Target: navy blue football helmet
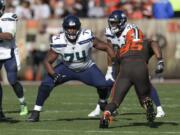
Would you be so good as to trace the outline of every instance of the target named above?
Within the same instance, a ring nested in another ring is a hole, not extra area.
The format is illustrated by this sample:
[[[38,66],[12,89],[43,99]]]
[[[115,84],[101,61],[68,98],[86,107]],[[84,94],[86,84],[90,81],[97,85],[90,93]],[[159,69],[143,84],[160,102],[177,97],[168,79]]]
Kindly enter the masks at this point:
[[[69,15],[65,17],[62,25],[67,39],[71,42],[75,42],[80,32],[81,28],[81,23],[78,17],[71,15]]]
[[[0,17],[4,14],[5,6],[5,1],[4,0],[0,0]]]
[[[123,11],[119,10],[114,10],[116,11],[113,11],[110,15],[108,19],[108,24],[110,29],[113,34],[115,34],[123,31],[125,27],[127,20],[127,18]]]

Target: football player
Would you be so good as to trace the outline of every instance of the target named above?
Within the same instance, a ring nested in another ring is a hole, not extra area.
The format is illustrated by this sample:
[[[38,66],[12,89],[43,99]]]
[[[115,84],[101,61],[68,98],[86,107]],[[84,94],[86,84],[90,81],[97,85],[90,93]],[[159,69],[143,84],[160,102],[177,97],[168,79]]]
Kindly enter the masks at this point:
[[[104,114],[100,120],[100,128],[108,128],[110,120],[111,120],[112,113],[119,107],[125,97],[131,86],[134,86],[140,102],[143,107],[144,107],[146,111],[146,115],[148,122],[153,122],[155,118],[155,114],[151,98],[150,99],[151,86],[152,86],[149,79],[149,75],[147,67],[147,63],[145,58],[144,55],[144,49],[145,47],[143,42],[144,38],[144,36],[141,30],[135,25],[126,23],[127,22],[127,18],[125,14],[121,11],[117,10],[112,12],[108,19],[109,29],[108,33],[111,38],[111,40],[110,40],[112,44],[116,44],[120,47],[119,48],[117,52],[117,58],[119,59],[120,63],[119,73],[117,76],[114,86],[112,90],[112,99],[111,101],[105,108]],[[159,72],[163,72],[163,62],[161,53],[160,53],[156,49],[155,54],[158,60],[157,70],[155,71]]]
[[[91,58],[91,51],[93,47],[102,51],[106,51],[111,58],[115,59],[115,54],[112,48],[106,43],[100,40],[95,37],[91,30],[81,28],[81,24],[79,18],[73,15],[69,15],[64,18],[62,26],[64,31],[52,37],[52,40],[50,45],[50,49],[44,62],[47,73],[39,88],[35,106],[33,111],[28,119],[29,122],[35,122],[39,121],[40,112],[45,101],[54,87],[68,81],[73,80],[77,80],[82,82],[88,85],[93,86],[97,89],[99,96],[100,107],[103,109],[107,102],[108,95],[113,83],[111,80],[106,80],[104,75],[98,68]],[[59,56],[63,57],[62,58],[61,63],[54,67],[52,65]]]
[[[123,35],[123,36],[119,36],[119,39],[116,35],[116,33],[119,33],[119,29],[115,30],[115,32],[113,33],[110,28],[111,20],[110,20],[111,18],[108,19],[109,26],[110,27],[106,28],[105,34],[107,38],[107,40],[112,46],[116,54],[117,54],[119,49],[124,43],[125,42],[123,37],[125,32],[121,34]],[[154,86],[153,87],[151,83],[151,97],[155,104],[157,108],[156,118],[164,117],[165,115],[165,113],[161,105],[157,91]],[[116,65],[113,65],[115,67],[112,67],[112,62],[111,61],[109,57],[108,58],[108,67],[105,78],[107,79],[105,80],[110,80],[114,81],[114,78],[116,78],[119,72],[119,69],[120,63],[116,63]],[[144,55],[146,59],[147,65],[148,63],[150,58],[153,56],[154,52],[154,51],[158,50],[161,55],[161,50],[160,48],[155,50],[153,49],[152,49],[151,45],[152,43],[154,47],[155,46],[158,46],[153,44],[158,44],[157,43],[157,42],[150,40],[146,40],[148,39],[144,40],[143,39],[143,44],[145,44],[145,47],[146,51],[144,51]],[[101,111],[99,105],[100,104],[97,104],[95,109],[90,113],[87,115],[90,117],[95,117],[99,116]],[[126,21],[123,23],[126,23],[127,18],[125,17],[124,21]],[[150,48],[147,48],[147,44],[149,44],[148,47]],[[121,22],[118,20],[117,20],[118,21],[117,23]],[[129,25],[128,23],[127,27]]]
[[[27,106],[25,100],[23,90],[23,88],[19,81],[17,79],[17,72],[20,68],[20,63],[19,59],[18,52],[16,45],[15,37],[16,33],[16,28],[17,18],[16,14],[12,13],[8,13],[4,12],[5,10],[5,4],[4,0],[0,0],[0,70],[4,64],[7,75],[8,80],[14,91],[19,100],[20,104],[20,115],[26,115],[28,112]],[[2,110],[2,88],[0,84],[0,119],[4,119],[5,117]]]

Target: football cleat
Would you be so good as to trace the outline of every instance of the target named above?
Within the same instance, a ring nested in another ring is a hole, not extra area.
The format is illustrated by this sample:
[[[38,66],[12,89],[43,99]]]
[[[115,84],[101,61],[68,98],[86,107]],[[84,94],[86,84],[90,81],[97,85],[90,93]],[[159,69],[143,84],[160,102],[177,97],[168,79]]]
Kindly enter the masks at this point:
[[[111,115],[109,111],[105,111],[103,115],[100,120],[99,128],[108,128],[110,123],[111,123],[112,119]]]
[[[96,107],[90,114],[89,112],[88,117],[93,117],[91,118],[99,116],[101,111],[100,109],[100,105],[98,103]]]
[[[22,116],[29,114],[28,113],[28,107],[25,105],[20,105],[20,111],[19,115]]]
[[[29,117],[27,121],[30,122],[38,122],[39,120],[40,115],[40,111],[37,111],[33,110],[30,117]]]
[[[155,112],[153,106],[152,100],[151,99],[147,97],[144,102],[144,106],[146,110],[146,115],[148,122],[153,122],[155,118]]]
[[[162,107],[157,107],[157,111],[156,118],[160,118],[165,116],[165,112],[163,111]]]

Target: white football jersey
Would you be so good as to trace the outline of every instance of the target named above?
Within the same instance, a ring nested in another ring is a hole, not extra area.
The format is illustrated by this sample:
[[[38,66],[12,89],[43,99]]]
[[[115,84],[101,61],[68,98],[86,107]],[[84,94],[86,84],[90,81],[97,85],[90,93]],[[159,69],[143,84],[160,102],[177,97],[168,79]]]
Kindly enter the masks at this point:
[[[72,69],[75,71],[81,71],[92,66],[94,63],[91,58],[91,50],[93,46],[93,42],[94,36],[91,30],[86,29],[82,29],[75,43],[74,44],[68,41],[66,37],[64,32],[59,33],[59,34],[52,37],[52,40],[50,45],[53,50],[61,56],[64,63],[64,64],[68,66],[68,68]]]
[[[17,15],[13,13],[5,13],[1,16],[0,21],[0,32],[7,32],[12,34],[14,38],[11,40],[0,40],[0,47],[11,48],[16,48],[15,39],[16,31]]]
[[[11,52],[13,47],[15,49],[16,48],[15,37],[16,33],[16,29],[17,15],[13,13],[4,13],[0,18],[0,33],[5,33],[3,32],[11,33],[13,37],[13,39],[9,40],[4,40],[0,39],[0,58],[1,60],[6,59],[12,58],[11,57]]]
[[[134,24],[126,24],[126,26],[122,33],[121,33],[120,37],[118,37],[112,33],[109,27],[106,28],[105,35],[107,39],[111,41],[112,45],[114,46],[123,47],[121,46],[125,45],[125,41],[126,35],[129,30],[133,28],[137,28],[138,27]]]

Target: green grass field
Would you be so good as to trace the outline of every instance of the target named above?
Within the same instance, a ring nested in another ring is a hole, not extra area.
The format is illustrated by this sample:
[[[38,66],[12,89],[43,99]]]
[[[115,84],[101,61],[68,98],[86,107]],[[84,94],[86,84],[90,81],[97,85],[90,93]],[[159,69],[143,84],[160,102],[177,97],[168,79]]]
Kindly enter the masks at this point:
[[[7,122],[0,122],[0,135],[176,135],[180,134],[180,84],[155,84],[156,87],[160,96],[162,104],[166,113],[166,117],[156,120],[154,126],[150,127],[148,126],[144,112],[144,111],[140,106],[138,102],[137,98],[133,89],[131,89],[124,101],[119,110],[120,115],[118,115],[108,129],[99,129],[99,118],[92,119],[87,117],[87,114],[93,110],[96,104],[98,98],[95,89],[91,87],[83,85],[65,85],[57,87],[51,94],[50,99],[49,97],[44,106],[43,111],[41,114],[40,122],[34,123],[30,123],[26,122],[27,116],[23,117],[18,115],[19,105],[17,98],[12,90],[9,86],[3,86],[4,90],[4,94],[3,103],[4,109],[6,116],[10,118]],[[37,94],[37,86],[25,86],[25,93],[29,109],[32,110]]]

